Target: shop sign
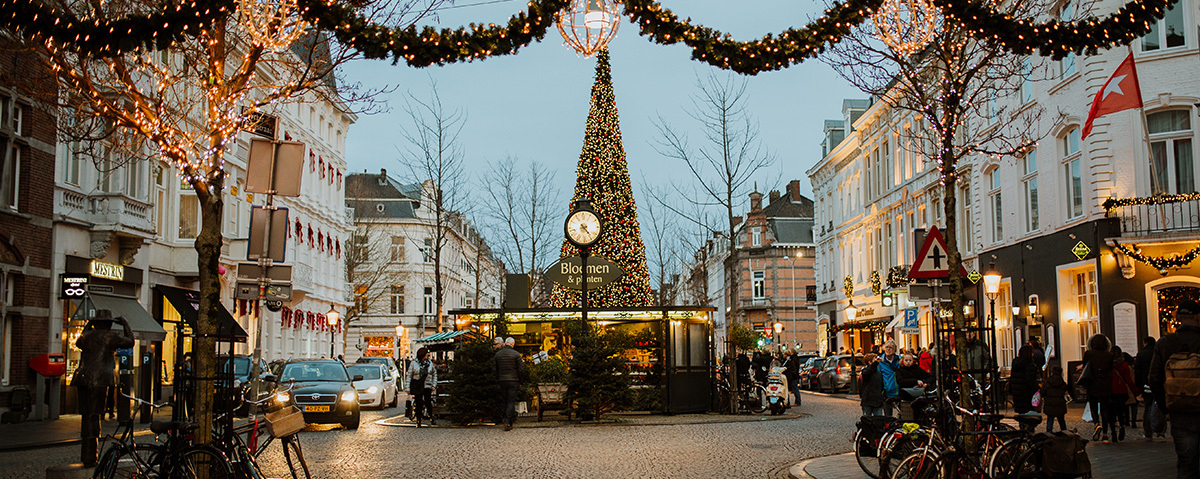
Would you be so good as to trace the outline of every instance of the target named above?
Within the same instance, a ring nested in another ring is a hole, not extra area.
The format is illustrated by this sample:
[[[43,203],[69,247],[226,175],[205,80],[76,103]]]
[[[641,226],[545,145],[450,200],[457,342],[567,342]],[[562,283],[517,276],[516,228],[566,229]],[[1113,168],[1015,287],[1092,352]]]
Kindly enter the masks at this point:
[[[1091,250],[1083,241],[1079,241],[1071,250],[1071,251],[1077,258],[1081,260],[1085,258],[1090,254]]]
[[[973,269],[968,275],[967,277],[973,284],[977,284],[982,277],[982,276],[977,269]]]
[[[570,256],[561,259],[545,271],[547,277],[565,287],[577,290],[581,289],[583,274],[582,263],[579,256]],[[603,287],[615,281],[626,273],[619,266],[600,256],[589,256],[587,268],[587,280],[589,289]]]
[[[120,281],[124,281],[124,266],[116,264],[104,262],[97,260],[92,260],[90,264],[90,275],[96,277]]]
[[[88,285],[89,277],[80,275],[64,275],[61,276],[61,282],[60,299],[82,299],[86,292]]]

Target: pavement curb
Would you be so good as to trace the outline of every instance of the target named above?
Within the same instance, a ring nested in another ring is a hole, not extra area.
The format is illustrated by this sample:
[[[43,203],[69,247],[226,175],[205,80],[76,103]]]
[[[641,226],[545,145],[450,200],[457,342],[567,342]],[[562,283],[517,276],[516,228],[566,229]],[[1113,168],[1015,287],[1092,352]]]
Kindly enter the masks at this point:
[[[852,452],[843,452],[810,458],[802,461],[790,467],[788,471],[790,479],[817,479],[805,470],[812,463],[818,461],[848,454]]]

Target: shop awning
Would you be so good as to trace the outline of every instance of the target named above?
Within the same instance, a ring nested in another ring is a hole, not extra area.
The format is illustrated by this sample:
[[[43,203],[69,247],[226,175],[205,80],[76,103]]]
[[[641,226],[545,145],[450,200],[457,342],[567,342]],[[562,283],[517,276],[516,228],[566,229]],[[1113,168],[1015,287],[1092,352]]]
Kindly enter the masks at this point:
[[[884,329],[889,330],[904,326],[903,325],[904,315],[897,315]]]
[[[419,338],[414,341],[418,343],[429,344],[440,344],[451,343],[458,337],[470,332],[469,330],[459,330],[457,331],[446,331]]]
[[[177,310],[184,321],[194,328],[199,318],[200,297],[198,292],[162,285],[158,285],[153,288],[162,294],[164,298]],[[245,342],[248,336],[246,332],[222,304],[217,304],[217,341]]]
[[[86,306],[78,309],[72,319],[80,321],[95,317],[98,310],[109,310],[114,318],[121,317],[125,318],[133,333],[135,339],[145,341],[164,341],[167,332],[136,299],[129,297],[115,296],[98,293],[89,293]]]

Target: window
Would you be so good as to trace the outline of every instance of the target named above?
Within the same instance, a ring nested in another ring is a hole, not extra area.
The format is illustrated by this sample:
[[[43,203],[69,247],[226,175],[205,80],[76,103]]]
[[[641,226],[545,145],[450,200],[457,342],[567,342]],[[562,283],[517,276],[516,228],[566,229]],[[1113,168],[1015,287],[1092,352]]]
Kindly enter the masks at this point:
[[[79,142],[70,142],[65,146],[63,167],[63,178],[66,183],[77,186],[80,184],[81,165],[80,148]]]
[[[1060,139],[1061,151],[1065,159],[1063,167],[1065,182],[1065,194],[1067,213],[1067,218],[1075,218],[1083,216],[1083,194],[1082,163],[1080,151],[1080,133],[1078,128],[1072,128]]]
[[[752,246],[761,246],[762,244],[761,230],[759,226],[751,228],[752,242]]]
[[[1087,319],[1098,316],[1098,294],[1096,288],[1094,269],[1089,269],[1082,271],[1078,271],[1073,274],[1073,282],[1076,312],[1076,317],[1080,319]]]
[[[146,162],[140,159],[131,159],[129,163],[124,167],[126,173],[125,182],[125,191],[127,196],[137,199],[144,199],[145,177],[144,166]]]
[[[991,191],[989,195],[991,211],[991,216],[993,223],[992,232],[992,242],[1003,242],[1003,221],[1002,198],[999,167],[987,174]]]
[[[752,273],[752,286],[753,298],[758,299],[765,298],[765,272],[761,271],[756,271]]]
[[[1026,156],[1023,163],[1024,169],[1023,192],[1026,214],[1026,232],[1037,231],[1040,227],[1040,219],[1038,199],[1037,169],[1036,150],[1031,150]]]
[[[367,285],[363,284],[356,284],[354,287],[354,309],[359,314],[366,314],[370,313],[369,308],[368,294],[369,290]]]
[[[428,263],[432,262],[433,250],[433,242],[431,238],[426,238],[424,241],[423,258],[424,262]]]
[[[99,176],[98,181],[98,189],[103,192],[114,192],[117,182],[115,178],[117,168],[108,149],[107,145],[97,145],[95,149],[99,161],[98,172]]]
[[[16,210],[19,206],[19,192],[21,188],[20,180],[21,172],[21,150],[20,146],[10,141],[0,141],[0,147],[4,148],[1,152],[3,162],[0,166],[0,206]]]
[[[1184,25],[1185,25],[1184,12],[1180,6],[1186,2],[1178,2],[1166,12],[1165,17],[1153,25],[1150,30],[1142,39],[1142,51],[1155,51],[1165,48],[1170,48],[1184,46],[1185,42]]]
[[[195,195],[180,195],[180,208],[178,230],[178,239],[193,239],[198,236],[200,216],[199,211],[199,201]]]
[[[1074,52],[1070,52],[1063,58],[1057,61],[1059,80],[1068,77],[1076,72],[1076,57]],[[1062,21],[1070,21],[1074,19],[1076,15],[1076,6],[1074,1],[1068,1],[1058,10],[1058,18]]]
[[[423,313],[427,315],[434,313],[435,306],[433,292],[433,288],[428,286],[424,287],[424,306]]]
[[[357,264],[371,263],[368,232],[354,233],[351,239],[351,249],[349,253],[351,255],[351,262]]]
[[[1147,115],[1147,125],[1151,140],[1150,176],[1152,194],[1183,194],[1196,192],[1196,171],[1192,143],[1193,134],[1190,124],[1190,109],[1188,110],[1170,110]]]
[[[1021,102],[1022,104],[1027,103],[1033,100],[1032,60],[1031,58],[1025,58],[1022,63],[1021,72],[1022,80],[1019,93]]]
[[[390,255],[391,261],[401,263],[405,261],[405,252],[404,248],[405,244],[405,238],[402,236],[392,236],[391,239]]]
[[[390,314],[404,314],[405,310],[404,305],[404,285],[392,285],[390,288],[390,306],[389,310]]]

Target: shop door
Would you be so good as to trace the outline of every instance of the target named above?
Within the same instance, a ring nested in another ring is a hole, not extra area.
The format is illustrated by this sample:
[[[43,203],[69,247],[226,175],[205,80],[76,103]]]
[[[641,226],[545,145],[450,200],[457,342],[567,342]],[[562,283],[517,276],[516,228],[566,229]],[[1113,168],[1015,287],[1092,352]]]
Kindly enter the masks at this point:
[[[711,384],[709,331],[705,322],[670,321],[668,331],[668,353],[666,412],[671,414],[699,412],[707,411],[711,404]]]

